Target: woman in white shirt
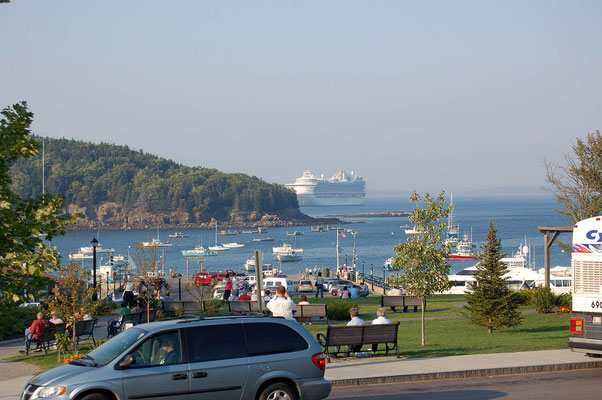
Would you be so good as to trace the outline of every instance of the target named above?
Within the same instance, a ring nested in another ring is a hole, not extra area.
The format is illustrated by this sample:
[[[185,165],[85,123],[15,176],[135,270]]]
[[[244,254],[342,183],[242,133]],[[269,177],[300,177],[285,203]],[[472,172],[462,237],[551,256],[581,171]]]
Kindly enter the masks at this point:
[[[381,308],[383,307],[377,309],[377,318],[372,321],[372,325],[387,324],[391,324],[391,321],[385,317],[386,313],[385,308]],[[373,344],[372,347],[372,351],[374,354],[377,350],[379,344]]]

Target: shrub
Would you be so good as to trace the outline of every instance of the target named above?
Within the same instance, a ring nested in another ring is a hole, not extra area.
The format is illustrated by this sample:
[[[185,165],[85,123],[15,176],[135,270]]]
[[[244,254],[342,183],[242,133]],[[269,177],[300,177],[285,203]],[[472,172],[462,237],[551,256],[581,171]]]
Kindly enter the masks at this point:
[[[338,302],[328,303],[328,319],[332,320],[336,320],[340,321],[349,319],[349,310],[352,308],[358,308],[358,303],[350,301],[336,301]]]
[[[96,316],[104,315],[108,315],[112,313],[118,306],[117,304],[109,301],[99,301],[97,304],[96,312]]]
[[[17,335],[23,335],[24,330],[31,325],[32,322],[36,319],[36,315],[40,310],[36,307],[21,307],[23,308],[7,309],[0,312],[0,340]]]
[[[534,292],[534,304],[535,308],[538,313],[551,313],[554,309],[555,305],[556,297],[549,288],[543,287],[538,287]]]
[[[533,304],[533,297],[534,291],[529,289],[521,289],[515,291],[516,295],[519,300],[519,304],[522,305],[526,305]]]
[[[218,315],[220,307],[223,301],[215,299],[211,299],[213,300],[207,300],[204,302],[205,310],[204,315],[207,316],[214,316]]]
[[[568,307],[570,310],[572,307],[572,295],[570,292],[568,293],[561,294],[557,296],[556,297],[555,305],[559,307]]]

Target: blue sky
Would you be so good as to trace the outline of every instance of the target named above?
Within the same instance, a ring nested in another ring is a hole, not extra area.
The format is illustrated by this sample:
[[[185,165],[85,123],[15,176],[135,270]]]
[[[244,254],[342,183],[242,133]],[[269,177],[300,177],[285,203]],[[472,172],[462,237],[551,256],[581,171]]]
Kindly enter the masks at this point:
[[[544,160],[560,162],[574,140],[602,127],[602,45],[602,1],[295,1],[15,1],[0,6],[0,31],[3,53],[0,68],[0,106],[26,99],[35,115],[35,134],[127,145],[183,163],[257,175],[271,182],[288,183],[308,169],[317,174],[331,175],[339,169],[353,170],[366,179],[369,191],[452,191],[456,193],[485,192],[490,188],[536,190],[545,184]]]

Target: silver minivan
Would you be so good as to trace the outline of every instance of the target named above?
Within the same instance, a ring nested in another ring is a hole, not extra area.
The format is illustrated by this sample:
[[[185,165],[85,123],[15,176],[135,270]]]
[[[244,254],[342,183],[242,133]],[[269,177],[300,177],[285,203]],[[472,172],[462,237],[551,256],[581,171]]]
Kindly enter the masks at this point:
[[[21,400],[44,398],[80,400],[129,400],[150,399],[173,400],[238,399],[321,399],[329,396],[332,384],[324,378],[325,358],[320,346],[310,333],[296,322],[280,318],[255,316],[234,316],[236,317],[186,318],[138,325],[126,330],[97,348],[84,357],[45,372],[31,379],[22,393]]]

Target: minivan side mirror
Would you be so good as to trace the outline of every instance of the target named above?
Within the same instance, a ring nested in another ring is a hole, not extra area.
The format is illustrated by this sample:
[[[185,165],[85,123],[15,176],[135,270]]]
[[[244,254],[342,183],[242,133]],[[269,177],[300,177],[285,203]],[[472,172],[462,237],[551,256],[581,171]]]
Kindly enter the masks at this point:
[[[135,364],[135,359],[132,355],[128,355],[119,363],[119,367],[126,369],[130,367],[131,365]]]

